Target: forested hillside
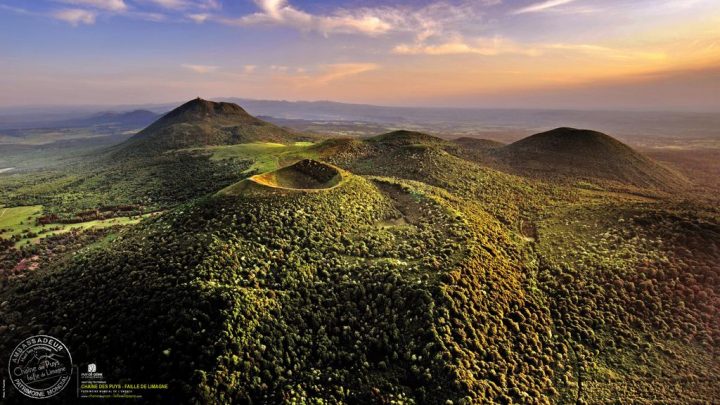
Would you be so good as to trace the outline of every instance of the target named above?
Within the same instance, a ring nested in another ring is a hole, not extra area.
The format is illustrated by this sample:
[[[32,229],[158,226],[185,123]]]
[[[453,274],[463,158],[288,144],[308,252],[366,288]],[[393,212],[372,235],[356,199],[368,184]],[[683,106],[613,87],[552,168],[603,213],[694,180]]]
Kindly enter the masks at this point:
[[[720,400],[718,345],[720,338],[720,222],[716,208],[690,199],[673,173],[615,140],[591,133],[590,138],[624,154],[605,165],[603,158],[590,162],[614,173],[626,161],[637,177],[595,177],[558,169],[552,176],[515,166],[505,171],[495,158],[527,143],[563,166],[562,154],[580,151],[555,151],[555,139],[537,144],[537,138],[509,146],[464,140],[453,142],[413,131],[397,131],[366,139],[334,139],[303,142],[297,137],[279,139],[207,138],[205,128],[184,132],[180,143],[159,154],[117,155],[119,149],[142,146],[132,140],[59,171],[48,170],[4,182],[0,292],[0,354],[5,357],[22,338],[40,333],[55,336],[67,345],[76,364],[98,363],[107,379],[168,382],[169,391],[146,401],[173,403],[374,403],[457,404],[490,403],[714,403]],[[243,115],[234,106],[201,104],[202,118],[221,126],[225,115]],[[162,118],[173,128],[179,121],[198,120],[195,109],[183,109]]]

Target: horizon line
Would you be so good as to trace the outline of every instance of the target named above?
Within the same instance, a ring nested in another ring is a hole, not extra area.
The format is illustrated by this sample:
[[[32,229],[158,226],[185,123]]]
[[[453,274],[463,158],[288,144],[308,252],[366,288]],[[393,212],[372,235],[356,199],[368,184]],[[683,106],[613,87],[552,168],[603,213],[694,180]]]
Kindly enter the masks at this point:
[[[99,112],[128,112],[141,109],[144,107],[148,108],[168,106],[178,106],[197,98],[218,102],[230,100],[243,100],[253,102],[262,102],[291,103],[298,104],[305,103],[310,104],[325,103],[393,109],[459,110],[470,111],[547,111],[570,112],[600,112],[623,113],[655,113],[718,114],[720,110],[672,109],[657,109],[637,107],[626,107],[620,106],[616,108],[609,107],[597,108],[548,107],[508,106],[453,106],[431,105],[408,105],[376,104],[364,102],[351,102],[322,99],[313,100],[305,99],[284,99],[256,98],[237,96],[230,96],[208,97],[197,96],[180,101],[148,102],[127,103],[57,104],[34,104],[0,105],[0,114],[5,110],[38,109],[95,109]],[[104,108],[114,108],[118,109],[127,108],[126,110],[105,110]]]

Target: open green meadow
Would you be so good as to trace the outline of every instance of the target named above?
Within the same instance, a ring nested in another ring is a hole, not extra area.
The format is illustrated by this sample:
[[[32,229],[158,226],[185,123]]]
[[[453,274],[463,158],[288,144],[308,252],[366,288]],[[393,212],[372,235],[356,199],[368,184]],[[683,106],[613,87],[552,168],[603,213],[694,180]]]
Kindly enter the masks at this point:
[[[18,247],[38,242],[44,238],[61,234],[72,231],[83,231],[93,229],[101,229],[114,226],[133,225],[154,214],[146,214],[141,216],[125,217],[118,217],[101,220],[97,220],[75,223],[53,223],[41,225],[36,222],[43,215],[43,207],[40,205],[31,206],[0,208],[0,238],[15,239],[15,246]]]
[[[274,170],[286,165],[289,162],[309,158],[316,158],[317,154],[310,148],[315,145],[313,142],[295,142],[291,144],[284,144],[268,142],[255,142],[232,145],[212,146],[204,148],[194,148],[189,150],[196,151],[208,151],[212,153],[211,160],[217,161],[229,159],[250,160],[254,163],[245,172],[257,172],[261,173]]]

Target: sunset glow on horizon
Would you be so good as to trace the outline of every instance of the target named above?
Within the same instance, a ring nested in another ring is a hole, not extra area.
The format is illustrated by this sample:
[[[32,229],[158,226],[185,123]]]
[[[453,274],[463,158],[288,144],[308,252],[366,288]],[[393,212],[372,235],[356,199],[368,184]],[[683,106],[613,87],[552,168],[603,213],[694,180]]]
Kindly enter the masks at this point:
[[[0,106],[147,103],[176,101],[197,96],[301,100],[327,100],[392,105],[432,106],[611,109],[618,108],[720,111],[720,4],[715,0],[609,0],[601,2],[586,0],[363,1],[251,0],[46,0],[40,1],[0,0]]]

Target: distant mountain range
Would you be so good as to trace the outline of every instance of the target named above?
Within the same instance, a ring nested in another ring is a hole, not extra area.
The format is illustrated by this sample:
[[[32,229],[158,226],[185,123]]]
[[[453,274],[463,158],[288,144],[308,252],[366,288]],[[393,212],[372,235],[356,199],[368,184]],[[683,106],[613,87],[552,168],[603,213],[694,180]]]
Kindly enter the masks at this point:
[[[566,126],[581,128],[592,128],[621,137],[644,135],[682,137],[720,136],[720,115],[709,113],[621,111],[587,111],[528,109],[477,109],[394,107],[321,101],[313,102],[297,101],[257,100],[238,98],[221,98],[213,100],[241,104],[251,115],[266,117],[273,123],[284,125],[291,120],[303,120],[294,123],[299,125],[303,121],[330,121],[381,124],[389,128],[410,128],[439,134],[466,135],[517,132],[516,139],[547,129]],[[139,109],[158,115],[164,114],[174,108],[178,103],[134,105],[96,108],[87,107],[0,108],[0,129],[32,128],[84,124],[96,125],[95,121],[110,122],[119,118],[106,112],[110,110],[132,114]]]
[[[124,126],[138,128],[143,128],[158,119],[162,115],[146,110],[135,110],[127,112],[105,112],[96,114],[86,118],[65,121],[68,127],[79,127],[103,125],[111,125]]]
[[[137,109],[123,112],[106,111],[88,114],[68,113],[67,114],[39,113],[24,115],[0,116],[0,128],[5,130],[12,129],[59,128],[80,128],[100,126],[113,126],[125,129],[141,129],[148,125],[160,117],[161,114],[147,110]]]
[[[535,109],[486,109],[394,107],[359,104],[350,104],[326,101],[308,102],[271,101],[236,98],[228,98],[220,100],[241,104],[250,114],[281,119],[293,119],[325,121],[354,121],[383,124],[406,129],[410,127],[439,134],[484,133],[518,131],[523,135],[528,135],[552,128],[563,127],[590,128],[620,136],[646,135],[688,137],[716,135],[720,137],[720,114],[679,112],[610,111],[552,110],[539,108]]]

